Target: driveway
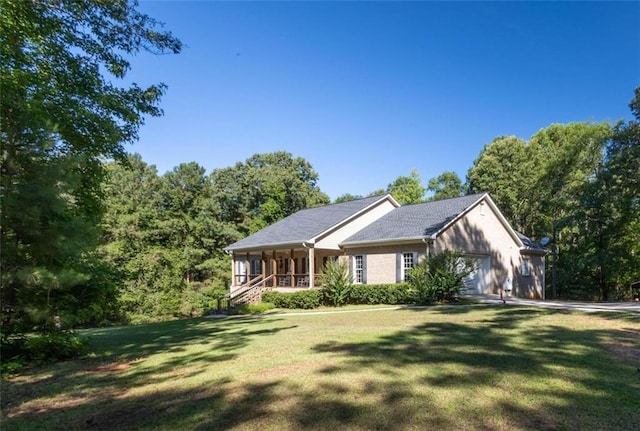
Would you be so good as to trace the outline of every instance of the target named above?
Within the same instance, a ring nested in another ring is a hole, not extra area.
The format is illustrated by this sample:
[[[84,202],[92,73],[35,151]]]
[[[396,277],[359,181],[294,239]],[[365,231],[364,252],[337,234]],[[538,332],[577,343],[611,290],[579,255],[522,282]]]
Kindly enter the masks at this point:
[[[570,310],[576,310],[588,312],[633,312],[640,313],[640,302],[584,302],[570,301],[548,300],[537,300],[509,297],[505,297],[505,303],[508,304]],[[470,299],[484,303],[501,304],[503,302],[499,295],[475,294],[463,295]]]

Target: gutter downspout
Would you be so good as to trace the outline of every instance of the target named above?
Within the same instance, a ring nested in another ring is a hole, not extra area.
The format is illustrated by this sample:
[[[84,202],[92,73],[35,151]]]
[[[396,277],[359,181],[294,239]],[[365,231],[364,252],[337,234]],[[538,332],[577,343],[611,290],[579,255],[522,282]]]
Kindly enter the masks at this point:
[[[429,237],[422,238],[422,242],[426,245],[425,254],[426,259],[429,260],[431,256],[431,247],[434,242],[435,238],[431,236]]]

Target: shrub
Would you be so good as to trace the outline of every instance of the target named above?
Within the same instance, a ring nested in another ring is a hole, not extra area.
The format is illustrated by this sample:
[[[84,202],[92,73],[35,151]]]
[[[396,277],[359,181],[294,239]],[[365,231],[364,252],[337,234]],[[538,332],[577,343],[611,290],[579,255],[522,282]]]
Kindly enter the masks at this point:
[[[475,268],[473,260],[463,256],[462,252],[458,251],[448,251],[448,250],[422,261],[411,270],[409,274],[409,283],[416,292],[416,299],[418,303],[426,304],[436,302],[449,301],[459,294],[460,290],[464,287],[464,279],[473,272]]]
[[[232,310],[231,314],[238,314],[242,315],[251,314],[259,314],[269,310],[275,308],[275,304],[268,302],[264,302],[257,304],[243,304]]]
[[[275,305],[275,307],[293,309],[311,309],[319,307],[321,303],[322,295],[321,291],[317,290],[306,290],[292,293],[287,293],[272,291],[263,293],[262,297],[262,301],[271,303]]]
[[[277,308],[289,308],[290,300],[289,298],[285,298],[283,293],[275,291],[267,291],[262,294],[262,302],[272,303]],[[290,295],[285,295],[288,296]]]
[[[306,291],[296,292],[292,294],[291,303],[291,308],[310,309],[316,308],[321,305],[322,293],[318,290],[308,290]]]
[[[34,363],[40,364],[75,358],[85,355],[90,352],[90,346],[87,339],[78,335],[72,331],[55,330],[47,333],[27,336],[3,337],[0,347],[0,353],[2,357],[2,374],[17,372],[23,366]]]
[[[43,362],[70,359],[84,355],[89,352],[89,345],[88,340],[71,331],[53,331],[46,334],[34,336],[27,339],[26,345],[31,361]]]
[[[415,301],[410,286],[406,283],[399,283],[395,284],[371,285],[359,284],[353,285],[349,295],[348,302],[352,304],[369,304],[373,305],[378,304],[407,304]]]
[[[333,260],[329,260],[324,266],[318,279],[318,283],[323,286],[322,289],[324,296],[324,300],[328,305],[339,306],[344,305],[349,297],[352,286],[351,276],[348,267],[345,263]]]

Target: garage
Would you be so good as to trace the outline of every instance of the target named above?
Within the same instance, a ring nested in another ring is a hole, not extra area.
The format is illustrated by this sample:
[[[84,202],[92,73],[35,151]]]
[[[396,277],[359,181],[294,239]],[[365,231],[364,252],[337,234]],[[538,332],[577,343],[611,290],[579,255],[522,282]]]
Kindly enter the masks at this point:
[[[490,290],[491,276],[490,272],[491,266],[491,260],[490,256],[466,256],[474,260],[476,269],[468,276],[464,280],[465,287],[464,292],[467,293],[484,293]]]

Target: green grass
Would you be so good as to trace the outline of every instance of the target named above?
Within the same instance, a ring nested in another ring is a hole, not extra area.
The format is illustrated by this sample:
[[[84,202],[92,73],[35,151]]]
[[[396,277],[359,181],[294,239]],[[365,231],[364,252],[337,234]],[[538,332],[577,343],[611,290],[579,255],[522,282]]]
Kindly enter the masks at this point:
[[[444,430],[640,430],[640,317],[629,314],[587,314],[505,306],[451,306],[330,314],[303,313],[217,319],[195,319],[137,326],[89,330],[98,356],[34,370],[2,382],[2,429],[11,430],[266,430]],[[355,311],[362,306],[338,310]]]

